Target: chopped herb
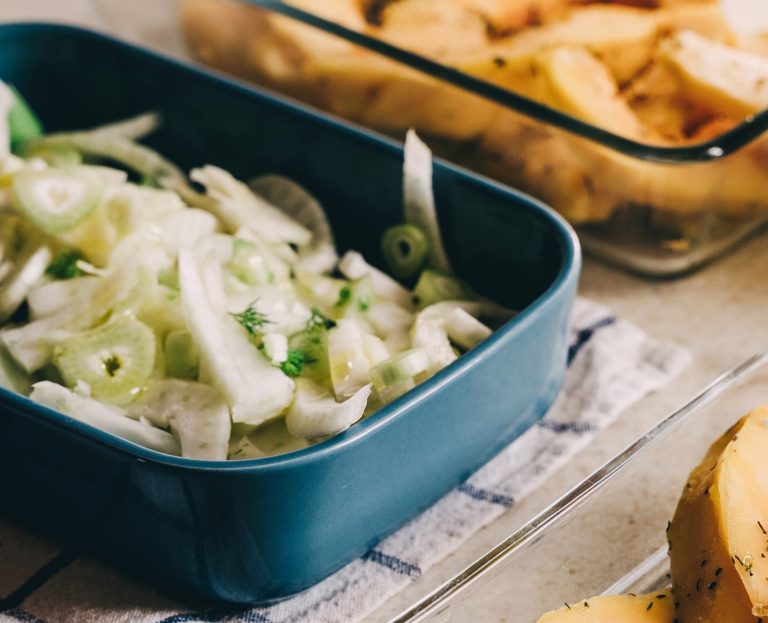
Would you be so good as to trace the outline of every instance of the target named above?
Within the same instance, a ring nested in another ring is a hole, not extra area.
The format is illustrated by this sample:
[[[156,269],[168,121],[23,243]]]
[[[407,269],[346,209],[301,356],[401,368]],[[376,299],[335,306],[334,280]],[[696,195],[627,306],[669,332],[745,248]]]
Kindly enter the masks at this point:
[[[263,326],[271,322],[266,316],[255,308],[255,300],[243,312],[231,314],[250,336],[257,337],[261,335]]]
[[[360,312],[364,312],[368,310],[370,306],[370,302],[366,299],[358,299],[358,309]]]
[[[280,364],[281,369],[288,377],[296,377],[300,375],[305,365],[307,365],[315,362],[315,359],[304,350],[297,348],[293,348],[288,351],[287,360]]]
[[[652,609],[654,603],[652,600],[648,605],[646,609],[646,611],[648,611]]]
[[[311,315],[306,325],[305,330],[310,333],[322,329],[330,329],[336,327],[336,322],[326,316],[315,307],[311,307]]]
[[[83,271],[78,267],[78,263],[85,258],[77,251],[73,250],[63,250],[55,257],[46,270],[46,274],[56,279],[63,280],[71,279],[83,275]]]
[[[352,289],[348,286],[343,286],[339,291],[338,299],[334,305],[334,307],[339,308],[345,306],[350,300],[352,296]]]

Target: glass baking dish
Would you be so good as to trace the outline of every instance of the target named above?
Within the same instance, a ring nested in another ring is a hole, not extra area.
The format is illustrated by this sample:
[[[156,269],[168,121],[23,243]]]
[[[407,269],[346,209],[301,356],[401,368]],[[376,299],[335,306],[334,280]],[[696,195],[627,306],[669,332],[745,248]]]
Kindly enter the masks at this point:
[[[533,623],[546,611],[597,595],[647,592],[669,585],[666,530],[691,469],[700,462],[709,447],[733,422],[768,399],[768,353],[754,356],[714,381],[692,400],[655,427],[515,533],[407,611],[393,619],[392,623],[454,623],[477,620],[486,623]]]
[[[768,126],[768,111],[755,115],[722,133],[716,120],[702,131],[674,145],[611,132],[506,89],[517,71],[504,56],[463,59],[461,63],[445,64],[373,37],[363,16],[349,12],[354,3],[336,2],[310,10],[328,16],[329,20],[276,0],[181,0],[182,25],[194,55],[207,64],[260,83],[341,116],[399,137],[410,127],[416,127],[443,156],[530,193],[552,205],[576,226],[585,249],[615,264],[649,276],[673,276],[689,271],[737,244],[768,219],[768,198],[762,190],[762,179],[768,171],[768,141],[761,137]],[[676,19],[683,26],[704,31],[722,27],[708,12]],[[370,1],[365,7],[391,4]],[[630,45],[614,52],[629,54]],[[410,39],[404,35],[400,44],[407,45]],[[420,36],[434,36],[432,29]]]

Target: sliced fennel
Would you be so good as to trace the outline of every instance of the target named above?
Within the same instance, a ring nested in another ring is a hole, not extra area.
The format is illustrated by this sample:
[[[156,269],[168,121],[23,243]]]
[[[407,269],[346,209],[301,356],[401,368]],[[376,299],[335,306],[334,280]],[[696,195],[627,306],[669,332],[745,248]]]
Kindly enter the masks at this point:
[[[0,161],[4,160],[11,154],[11,135],[12,131],[10,114],[14,104],[14,95],[9,86],[0,81]]]
[[[323,208],[313,196],[297,183],[280,175],[269,174],[255,178],[248,185],[252,191],[306,227],[312,234],[312,241],[300,250],[297,268],[314,273],[322,273],[332,270],[338,260],[333,234]]]
[[[137,419],[145,418],[153,424],[160,427],[169,427],[175,437],[180,441],[182,457],[210,460],[226,460],[231,429],[231,424],[228,407],[221,394],[211,387],[200,383],[180,380],[161,380],[150,385],[143,393],[128,409],[133,417]]]
[[[309,244],[312,238],[312,233],[302,225],[289,217],[267,201],[254,194],[246,185],[232,177],[229,173],[217,167],[209,165],[202,168],[193,170],[190,175],[191,179],[205,186],[209,197],[214,200],[216,215],[232,233],[241,228],[251,229],[266,240],[273,242],[287,242],[302,246]]]
[[[335,435],[347,429],[362,417],[366,407],[371,388],[370,384],[363,386],[347,399],[339,403],[322,387],[307,379],[302,379],[297,382],[296,397],[285,418],[288,430],[292,435],[304,439],[315,439]]]
[[[328,334],[328,352],[330,376],[336,398],[340,400],[345,400],[355,394],[364,386],[371,383],[369,372],[371,364],[367,356],[363,340],[365,333],[359,322],[353,319],[343,319],[338,322],[336,327],[330,330]]]
[[[360,253],[353,251],[348,251],[340,260],[338,266],[339,271],[349,280],[358,280],[366,276],[370,276],[374,294],[383,299],[389,299],[409,311],[412,307],[412,301],[413,297],[410,291],[405,288],[387,274],[367,263]]]
[[[58,384],[48,381],[34,383],[29,399],[94,427],[145,447],[171,455],[181,455],[181,449],[178,441],[169,433],[142,422],[131,419],[120,409],[80,395]]]
[[[404,150],[403,189],[405,222],[419,228],[425,235],[429,244],[429,263],[432,268],[450,272],[450,265],[443,246],[439,225],[437,219],[432,183],[432,153],[411,128],[407,133]]]
[[[398,266],[397,277],[417,282],[415,306],[413,292],[351,250],[339,258],[329,223],[319,203],[304,188],[278,174],[255,178],[250,188],[221,169],[207,164],[190,174],[205,190],[195,190],[178,167],[136,140],[159,127],[159,116],[152,113],[91,130],[36,137],[37,129],[21,124],[24,141],[15,154],[0,158],[0,319],[18,322],[0,327],[0,384],[21,392],[29,391],[31,376],[50,379],[34,386],[33,399],[107,431],[161,451],[206,460],[253,458],[296,450],[341,432],[380,406],[394,400],[491,333],[476,316],[504,317],[506,311],[480,298],[446,271],[432,197],[430,153],[415,137],[409,137],[405,174],[406,224],[391,229],[385,247]],[[4,84],[0,83],[0,133],[10,130],[3,114]],[[141,185],[130,182],[125,168],[140,176]]]
[[[444,321],[447,333],[450,339],[459,346],[465,349],[470,349],[476,345],[489,337],[492,333],[491,329],[478,320],[464,309],[460,307],[456,307],[446,314]]]
[[[29,309],[30,319],[36,320],[53,314],[78,300],[89,299],[98,287],[100,282],[98,278],[91,276],[84,276],[70,279],[52,281],[39,283],[28,292],[27,301]]]
[[[34,286],[43,276],[52,258],[52,253],[48,247],[44,246],[35,249],[31,249],[22,253],[15,263],[16,269],[9,274],[0,286],[0,322],[6,322],[21,305]]]
[[[279,416],[290,404],[293,398],[293,382],[277,368],[273,367],[253,345],[242,338],[237,322],[210,300],[200,269],[191,249],[182,249],[179,254],[179,273],[184,313],[190,332],[197,342],[200,349],[201,362],[212,385],[221,391],[227,401],[233,421],[257,425]],[[215,273],[220,270],[218,263],[210,257],[204,260],[206,271]]]

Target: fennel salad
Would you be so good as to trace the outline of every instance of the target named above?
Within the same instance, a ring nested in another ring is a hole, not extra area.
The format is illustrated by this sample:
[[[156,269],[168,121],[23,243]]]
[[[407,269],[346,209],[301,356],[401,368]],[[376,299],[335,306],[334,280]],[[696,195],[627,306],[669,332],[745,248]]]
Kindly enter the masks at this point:
[[[384,232],[382,250],[392,276],[378,269],[353,250],[338,256],[331,228],[320,203],[302,187],[281,175],[265,174],[246,183],[209,164],[185,173],[139,140],[159,128],[161,117],[153,112],[90,130],[44,134],[39,120],[18,92],[0,83],[0,383],[49,408],[140,445],[168,454],[204,460],[249,459],[290,452],[334,436],[436,373],[491,334],[491,327],[513,313],[479,296],[451,274],[434,210],[431,151],[411,131],[405,149],[403,223]]]

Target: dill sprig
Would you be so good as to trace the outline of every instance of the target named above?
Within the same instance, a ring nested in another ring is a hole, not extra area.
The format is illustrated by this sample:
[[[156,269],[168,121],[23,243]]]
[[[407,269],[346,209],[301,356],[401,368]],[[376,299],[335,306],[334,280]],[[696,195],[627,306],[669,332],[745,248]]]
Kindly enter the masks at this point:
[[[246,331],[251,337],[260,337],[263,331],[262,330],[265,325],[271,323],[267,316],[258,310],[255,306],[256,301],[253,301],[243,312],[230,314]]]

